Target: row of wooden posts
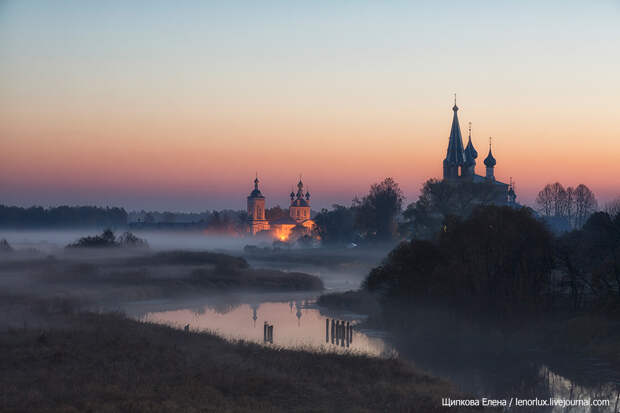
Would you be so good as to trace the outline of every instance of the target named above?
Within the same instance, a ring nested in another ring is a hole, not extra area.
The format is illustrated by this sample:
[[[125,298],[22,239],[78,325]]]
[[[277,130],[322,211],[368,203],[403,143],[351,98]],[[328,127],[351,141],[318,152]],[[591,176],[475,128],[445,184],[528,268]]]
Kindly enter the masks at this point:
[[[337,320],[331,319],[331,330],[330,327],[330,320],[328,317],[326,320],[326,342],[329,343],[331,338],[331,343],[334,344],[348,347],[352,343],[353,335],[353,326],[348,322]]]
[[[273,332],[274,326],[269,324],[265,321],[264,326],[264,342],[274,343],[273,342]]]

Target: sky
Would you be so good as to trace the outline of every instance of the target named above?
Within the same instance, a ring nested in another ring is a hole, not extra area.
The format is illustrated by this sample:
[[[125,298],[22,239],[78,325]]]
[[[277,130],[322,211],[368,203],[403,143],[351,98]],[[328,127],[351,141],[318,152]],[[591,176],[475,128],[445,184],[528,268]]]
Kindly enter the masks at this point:
[[[268,205],[287,205],[291,187],[301,175],[311,191],[313,209],[349,203],[354,196],[364,196],[371,184],[391,176],[401,185],[409,203],[416,200],[424,180],[441,176],[452,118],[453,93],[457,94],[462,135],[471,121],[473,142],[480,155],[476,172],[484,175],[484,158],[492,135],[497,179],[514,179],[519,202],[532,205],[537,193],[547,183],[558,181],[569,187],[584,183],[594,191],[601,204],[620,193],[620,1],[361,1],[104,1],[0,1],[0,203],[12,205],[117,205],[130,209],[197,211],[226,208],[243,209],[256,172]]]

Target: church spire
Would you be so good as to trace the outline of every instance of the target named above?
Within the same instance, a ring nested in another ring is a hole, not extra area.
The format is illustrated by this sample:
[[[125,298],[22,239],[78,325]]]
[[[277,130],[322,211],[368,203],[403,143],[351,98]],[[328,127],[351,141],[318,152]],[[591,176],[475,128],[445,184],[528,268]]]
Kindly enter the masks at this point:
[[[464,151],[462,137],[457,113],[459,108],[456,104],[456,93],[455,95],[455,103],[452,109],[454,112],[446,157],[444,161],[444,179],[457,178],[459,175],[459,167],[462,167],[465,163]]]

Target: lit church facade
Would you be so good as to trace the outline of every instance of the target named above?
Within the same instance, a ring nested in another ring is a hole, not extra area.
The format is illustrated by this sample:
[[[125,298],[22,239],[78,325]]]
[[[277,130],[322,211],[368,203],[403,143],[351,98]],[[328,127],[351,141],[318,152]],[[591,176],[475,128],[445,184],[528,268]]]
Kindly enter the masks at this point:
[[[260,192],[258,176],[254,181],[254,189],[247,198],[248,228],[248,232],[254,235],[260,233],[268,233],[275,238],[284,241],[289,240],[294,234],[301,235],[307,235],[311,233],[314,228],[315,224],[311,218],[310,195],[309,191],[304,190],[304,185],[300,178],[297,187],[297,192],[291,191],[290,196],[291,202],[290,202],[288,215],[274,220],[267,220],[265,212],[265,196]]]
[[[486,170],[484,176],[476,174],[475,168],[478,155],[472,142],[471,131],[471,124],[470,122],[468,142],[464,148],[458,117],[458,107],[455,101],[453,108],[453,117],[447,152],[446,156],[443,162],[443,180],[457,184],[461,182],[483,183],[490,184],[493,192],[493,203],[499,205],[516,205],[516,196],[513,183],[511,179],[509,184],[498,181],[495,177],[495,167],[497,162],[492,153],[491,141],[489,141],[489,149],[487,157],[483,160]]]

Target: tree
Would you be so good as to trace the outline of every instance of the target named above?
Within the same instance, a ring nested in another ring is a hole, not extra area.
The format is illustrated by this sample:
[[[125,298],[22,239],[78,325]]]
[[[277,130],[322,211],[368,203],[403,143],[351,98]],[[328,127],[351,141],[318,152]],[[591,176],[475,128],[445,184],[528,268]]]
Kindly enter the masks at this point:
[[[119,227],[127,225],[127,214],[125,210],[121,208],[117,208],[84,206],[78,207],[62,206],[50,208],[35,207],[25,208],[0,205],[0,227],[7,228],[65,228],[76,227]]]
[[[594,213],[598,205],[594,194],[585,184],[579,184],[574,191],[574,197],[575,227],[581,228],[591,214]]]
[[[422,188],[420,196],[416,202],[409,205],[403,214],[405,221],[404,225],[412,237],[418,239],[432,239],[436,237],[446,217],[451,216],[458,216],[464,218],[470,215],[474,208],[481,205],[490,205],[496,203],[500,195],[496,186],[491,183],[458,182],[458,184],[443,180],[432,179],[425,182]]]
[[[566,217],[568,210],[568,194],[565,188],[558,182],[551,184],[547,184],[539,193],[536,199],[536,202],[539,207],[539,211],[545,216]]]
[[[374,239],[380,241],[388,241],[395,237],[397,230],[396,218],[400,214],[404,200],[404,196],[399,186],[393,179],[389,177],[379,183],[372,184],[368,194],[360,201],[354,201],[353,207],[356,211],[356,226],[365,234],[368,239]]]
[[[166,212],[163,213],[163,222],[166,223],[174,223],[176,218],[174,213],[166,211]]]
[[[144,222],[148,224],[151,224],[155,222],[155,219],[152,213],[150,212],[149,212],[145,215],[144,220]]]
[[[587,305],[591,305],[606,309],[620,310],[620,215],[612,217],[603,211],[591,214],[581,229],[566,234],[559,238],[556,249],[557,253],[558,263],[564,275],[563,282],[569,293],[571,308],[577,310]]]
[[[545,308],[554,294],[551,272],[553,261],[553,238],[544,225],[533,217],[530,210],[526,208],[516,209],[505,206],[477,206],[468,219],[463,219],[453,216],[448,217],[437,241],[415,240],[402,243],[392,251],[382,265],[372,270],[362,286],[369,291],[381,293],[390,298],[401,298],[419,301],[440,301],[477,308],[483,311],[495,311],[501,315],[508,315],[523,311],[537,311]]]
[[[124,232],[118,239],[118,246],[126,248],[148,248],[148,242],[144,239],[137,237],[133,233],[129,232]]]
[[[606,203],[604,209],[606,213],[613,217],[617,216],[620,212],[620,196],[613,200]]]
[[[354,209],[336,204],[332,206],[332,210],[322,209],[317,215],[314,220],[316,225],[315,230],[315,234],[320,238],[322,243],[326,245],[345,244],[354,241],[355,235],[355,216]]]
[[[584,224],[587,219],[597,208],[597,201],[592,191],[585,184],[580,184],[576,188],[570,187],[566,189],[558,182],[551,184],[547,184],[539,193],[536,199],[539,212],[544,216],[549,218],[553,216],[556,227],[558,223],[558,219],[566,222],[568,227],[579,228]]]
[[[277,205],[271,208],[265,209],[265,218],[268,220],[276,220],[282,218],[283,218],[289,215],[288,211],[280,207],[280,205]]]

